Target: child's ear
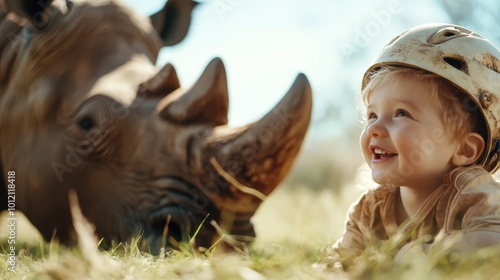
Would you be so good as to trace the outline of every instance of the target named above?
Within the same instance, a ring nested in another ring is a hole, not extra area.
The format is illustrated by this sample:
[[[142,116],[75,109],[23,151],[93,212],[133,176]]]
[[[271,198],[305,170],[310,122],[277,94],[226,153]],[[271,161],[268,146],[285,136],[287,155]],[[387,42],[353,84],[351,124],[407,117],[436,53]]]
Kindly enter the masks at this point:
[[[473,164],[478,160],[482,153],[485,147],[485,143],[483,138],[477,133],[471,131],[460,144],[454,154],[452,158],[452,163],[456,166],[467,166]]]

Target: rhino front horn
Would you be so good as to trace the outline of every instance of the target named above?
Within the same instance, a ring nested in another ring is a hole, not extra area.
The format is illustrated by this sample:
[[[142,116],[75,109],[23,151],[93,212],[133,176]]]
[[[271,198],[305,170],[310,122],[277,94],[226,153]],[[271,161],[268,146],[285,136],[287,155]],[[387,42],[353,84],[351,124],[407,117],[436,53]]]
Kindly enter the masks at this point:
[[[207,174],[220,174],[209,161],[213,157],[227,173],[244,186],[251,188],[265,195],[269,194],[281,181],[287,174],[300,148],[309,125],[312,107],[312,97],[310,84],[304,74],[299,74],[286,96],[265,116],[258,122],[236,129],[223,126],[215,128],[212,135],[208,138],[201,154],[206,156],[201,160]],[[256,208],[260,203],[260,199],[251,198],[233,186],[226,187],[222,186],[214,199],[216,203],[225,208],[232,208],[236,211],[243,210],[251,210],[241,204]],[[230,206],[226,204],[239,204],[239,206]],[[246,203],[250,202],[251,206]]]

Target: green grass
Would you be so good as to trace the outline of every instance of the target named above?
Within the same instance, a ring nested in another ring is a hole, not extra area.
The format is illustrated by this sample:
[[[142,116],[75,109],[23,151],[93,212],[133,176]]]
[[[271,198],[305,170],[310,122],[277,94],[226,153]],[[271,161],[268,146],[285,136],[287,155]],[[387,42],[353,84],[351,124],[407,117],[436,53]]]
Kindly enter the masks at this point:
[[[118,247],[111,251],[95,251],[91,259],[79,248],[70,249],[53,243],[23,244],[18,256],[16,272],[1,270],[0,279],[177,279],[498,279],[500,275],[500,251],[496,248],[477,251],[473,253],[460,255],[436,253],[432,254],[414,253],[400,261],[393,261],[381,251],[366,253],[348,272],[332,269],[324,269],[315,263],[320,257],[320,247],[288,240],[272,243],[258,242],[243,253],[215,253],[209,256],[200,254],[195,255],[187,251],[175,251],[163,257],[156,257],[140,252],[134,245]],[[7,265],[3,257],[0,264],[4,269]]]
[[[185,250],[170,252],[162,256],[152,256],[139,250],[137,241],[127,245],[120,244],[107,251],[97,250],[97,239],[83,233],[80,247],[68,248],[55,242],[48,243],[41,241],[37,233],[27,225],[19,225],[16,247],[17,251],[16,272],[7,271],[7,240],[4,236],[0,242],[0,279],[207,279],[427,279],[500,279],[500,248],[490,248],[466,254],[452,254],[445,251],[449,243],[445,242],[426,255],[418,250],[412,250],[401,260],[393,261],[385,248],[371,248],[346,272],[334,267],[328,268],[316,262],[324,257],[324,248],[341,235],[346,210],[350,203],[359,195],[359,191],[351,187],[340,195],[330,191],[314,192],[298,188],[280,188],[263,204],[254,218],[254,222],[258,236],[254,244],[239,252],[226,252],[218,246],[202,253],[185,244]],[[6,223],[0,219],[0,224]]]
[[[190,252],[173,252],[164,257],[156,257],[140,252],[136,249],[129,247],[118,248],[112,252],[100,251],[89,260],[80,248],[70,249],[56,245],[57,249],[49,248],[52,244],[23,244],[24,249],[18,255],[16,272],[4,271],[0,272],[0,279],[24,279],[25,277],[37,279],[194,279],[264,279],[264,275],[278,279],[283,278],[308,279],[315,273],[309,264],[313,262],[315,253],[314,249],[303,245],[290,243],[281,245],[269,246],[256,245],[244,253],[217,253],[210,256],[204,255],[194,255]],[[3,257],[0,264],[3,268],[8,267]],[[298,274],[304,276],[297,278]]]

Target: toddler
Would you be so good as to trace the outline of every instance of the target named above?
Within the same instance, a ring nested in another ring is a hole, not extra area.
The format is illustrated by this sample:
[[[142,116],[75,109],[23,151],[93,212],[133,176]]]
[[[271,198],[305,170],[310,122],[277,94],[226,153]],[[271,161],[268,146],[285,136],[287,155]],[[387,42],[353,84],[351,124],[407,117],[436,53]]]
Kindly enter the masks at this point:
[[[333,252],[347,263],[359,255],[374,242],[380,242],[401,236],[394,254],[403,252],[417,242],[431,244],[438,233],[450,234],[458,231],[463,235],[461,248],[478,248],[491,245],[500,244],[500,184],[491,176],[499,168],[500,140],[500,51],[486,39],[463,27],[446,24],[431,24],[412,28],[393,39],[382,51],[374,63],[365,73],[362,83],[362,94],[366,107],[366,125],[360,137],[360,145],[365,159],[371,170],[372,179],[380,186],[365,193],[351,208],[348,214],[344,235],[333,245]]]

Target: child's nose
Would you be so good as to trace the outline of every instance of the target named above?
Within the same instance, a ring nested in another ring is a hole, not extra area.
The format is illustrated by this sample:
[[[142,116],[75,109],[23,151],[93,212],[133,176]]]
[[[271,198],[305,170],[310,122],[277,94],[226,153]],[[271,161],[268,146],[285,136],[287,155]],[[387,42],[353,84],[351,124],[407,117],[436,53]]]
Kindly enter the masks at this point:
[[[386,137],[387,133],[387,131],[382,119],[377,119],[377,120],[368,125],[367,130],[368,135],[371,137]]]

